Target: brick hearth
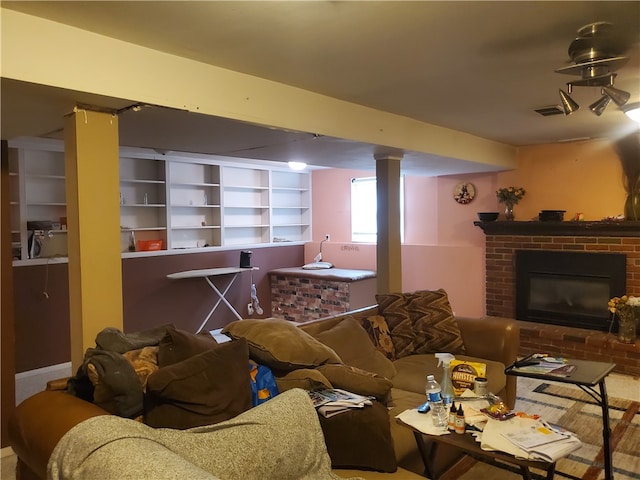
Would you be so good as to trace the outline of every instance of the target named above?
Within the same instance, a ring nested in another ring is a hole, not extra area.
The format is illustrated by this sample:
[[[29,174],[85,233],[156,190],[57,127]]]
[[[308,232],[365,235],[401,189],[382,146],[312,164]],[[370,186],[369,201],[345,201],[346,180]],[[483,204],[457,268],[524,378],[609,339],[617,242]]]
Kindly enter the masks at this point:
[[[486,232],[486,303],[487,315],[515,318],[515,250],[564,250],[590,252],[607,252],[624,253],[627,257],[627,294],[640,297],[640,229],[636,222],[627,222],[620,224],[601,222],[475,222]],[[635,344],[625,344],[618,342],[615,335],[604,332],[543,324],[519,320],[521,331],[521,355],[542,351],[563,356],[613,362],[617,364],[615,371],[640,377],[640,340],[636,340]]]

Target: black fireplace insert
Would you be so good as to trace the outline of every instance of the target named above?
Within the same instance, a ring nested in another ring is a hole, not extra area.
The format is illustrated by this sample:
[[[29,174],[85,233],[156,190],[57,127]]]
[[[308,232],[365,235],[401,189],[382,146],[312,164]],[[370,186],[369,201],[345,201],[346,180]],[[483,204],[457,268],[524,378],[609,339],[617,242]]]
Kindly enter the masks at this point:
[[[522,320],[596,330],[609,331],[612,317],[607,308],[608,300],[614,296],[624,295],[626,288],[626,255],[617,253],[598,253],[528,250],[517,250],[516,255],[516,318]]]

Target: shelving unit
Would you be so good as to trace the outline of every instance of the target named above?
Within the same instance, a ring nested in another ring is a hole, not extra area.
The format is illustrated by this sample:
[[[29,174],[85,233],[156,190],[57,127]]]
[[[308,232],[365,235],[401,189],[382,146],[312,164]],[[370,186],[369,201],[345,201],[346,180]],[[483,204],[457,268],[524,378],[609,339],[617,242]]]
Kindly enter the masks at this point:
[[[8,165],[9,163],[9,184],[11,228],[12,258],[18,260],[22,259],[22,253],[26,247],[23,247],[21,236],[21,228],[20,221],[21,217],[20,210],[20,194],[19,157],[17,150],[11,149],[9,152]]]
[[[272,203],[271,215],[272,223],[272,242],[295,241],[302,241],[310,239],[311,219],[310,180],[310,176],[305,173],[282,171],[272,171],[271,199]]]
[[[136,243],[142,240],[162,240],[164,250],[246,246],[279,242],[303,242],[311,239],[311,204],[310,173],[295,172],[268,165],[257,166],[249,161],[204,155],[178,153],[165,155],[148,149],[126,147],[120,150],[120,212],[121,252],[128,252],[131,235],[135,237]],[[25,139],[10,144],[9,155],[12,246],[15,260],[29,260],[29,233],[26,222],[35,221],[53,222],[54,229],[45,231],[40,258],[67,256],[66,228],[61,228],[62,218],[66,218],[66,199],[63,142],[38,139]]]
[[[121,251],[128,251],[131,232],[135,235],[135,241],[161,239],[166,247],[167,239],[166,187],[166,166],[164,160],[149,158],[120,157],[120,199]]]
[[[66,256],[68,251],[66,230],[61,230],[61,221],[66,214],[65,166],[64,155],[63,151],[44,150],[25,148],[10,151],[10,160],[12,164],[11,187],[12,215],[17,214],[18,221],[12,220],[12,243],[16,258],[24,260],[29,259],[29,237],[31,233],[28,229],[28,222],[51,222],[53,226],[42,239],[39,257]],[[12,170],[16,165],[17,158],[17,171]]]
[[[207,246],[221,246],[221,240],[220,170],[220,166],[200,163],[176,162],[169,162],[169,201],[170,205],[169,220],[170,227],[169,236],[169,248],[195,248]]]
[[[270,201],[269,170],[232,167],[226,167],[222,168],[223,190],[223,197],[222,201],[224,210],[223,239],[223,245],[236,245],[262,243],[270,243]]]

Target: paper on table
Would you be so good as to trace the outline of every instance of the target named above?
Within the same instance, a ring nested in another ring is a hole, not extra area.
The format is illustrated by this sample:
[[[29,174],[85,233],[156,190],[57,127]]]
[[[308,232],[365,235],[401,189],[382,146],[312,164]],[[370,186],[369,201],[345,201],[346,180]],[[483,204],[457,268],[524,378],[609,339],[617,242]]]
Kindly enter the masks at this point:
[[[539,424],[538,420],[528,418],[514,417],[506,421],[501,421],[493,419],[489,419],[483,431],[481,443],[482,450],[499,450],[513,455],[517,457],[528,459],[543,460],[549,462],[554,462],[558,459],[567,455],[581,446],[580,440],[572,434],[565,439],[543,445],[535,448],[529,452],[517,446],[505,437],[505,434],[509,434],[533,427]]]
[[[410,409],[402,412],[395,417],[419,431],[426,434],[433,435],[442,435],[450,433],[446,428],[439,428],[434,426],[432,418],[432,412],[430,411],[426,413],[420,413],[415,409]]]

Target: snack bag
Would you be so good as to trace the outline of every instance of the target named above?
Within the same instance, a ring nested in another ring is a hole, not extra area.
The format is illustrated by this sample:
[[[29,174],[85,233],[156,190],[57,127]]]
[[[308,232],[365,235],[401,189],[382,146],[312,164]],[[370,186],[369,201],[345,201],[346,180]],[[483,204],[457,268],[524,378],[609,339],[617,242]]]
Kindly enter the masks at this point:
[[[465,389],[473,390],[474,386],[475,377],[486,377],[486,363],[473,362],[455,359],[451,361],[450,365],[451,369],[451,377],[454,391],[456,396],[462,395]]]

